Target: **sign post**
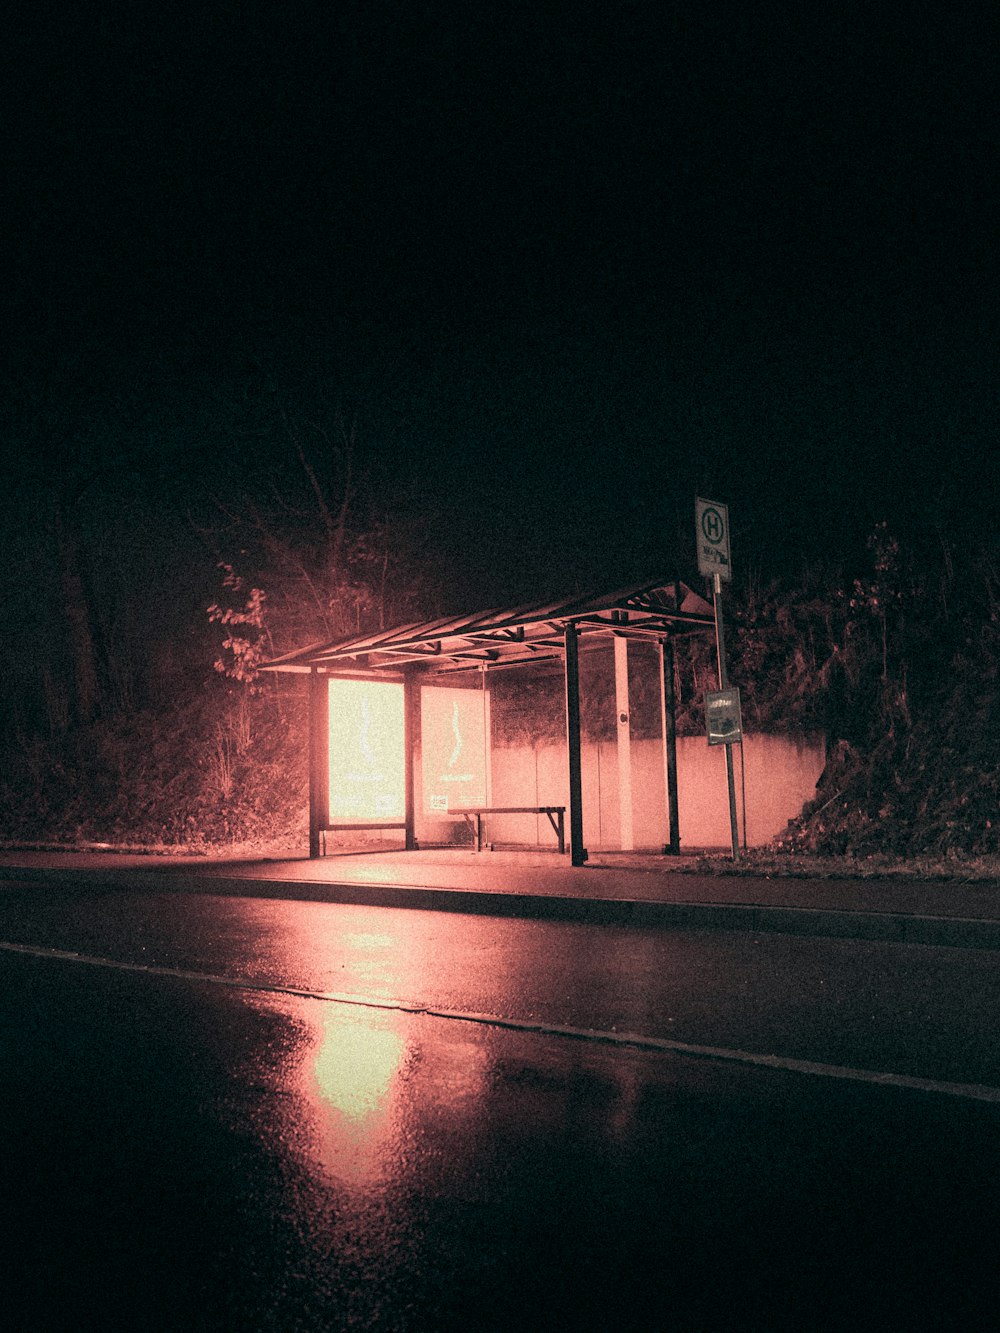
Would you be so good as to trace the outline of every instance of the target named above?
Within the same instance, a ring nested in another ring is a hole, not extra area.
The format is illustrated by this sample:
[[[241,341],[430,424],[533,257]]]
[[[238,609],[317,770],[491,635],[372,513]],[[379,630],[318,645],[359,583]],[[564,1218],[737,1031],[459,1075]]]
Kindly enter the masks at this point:
[[[725,637],[721,600],[722,581],[732,581],[728,510],[726,505],[700,498],[696,500],[696,535],[699,572],[712,579],[717,651],[719,693],[731,704],[727,715],[732,722],[731,702],[735,694],[739,744],[742,743],[742,731],[738,721],[739,709],[738,691],[730,691],[727,671]],[[713,697],[710,693],[706,698],[706,716],[708,720],[709,744],[725,744],[730,821],[732,858],[735,863],[739,858],[739,845],[732,746],[737,737],[725,738],[721,733],[715,741],[712,737],[712,708],[708,701]],[[726,705],[716,705],[715,711],[721,720],[726,714]]]

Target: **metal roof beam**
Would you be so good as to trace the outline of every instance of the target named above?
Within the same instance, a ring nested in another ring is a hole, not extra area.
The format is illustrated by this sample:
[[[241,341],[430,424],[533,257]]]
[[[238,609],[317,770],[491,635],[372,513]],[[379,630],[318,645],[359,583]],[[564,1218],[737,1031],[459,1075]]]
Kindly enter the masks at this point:
[[[525,626],[519,626],[515,629],[498,630],[494,632],[484,631],[475,631],[459,636],[470,642],[505,643],[515,643],[522,642],[525,637]]]

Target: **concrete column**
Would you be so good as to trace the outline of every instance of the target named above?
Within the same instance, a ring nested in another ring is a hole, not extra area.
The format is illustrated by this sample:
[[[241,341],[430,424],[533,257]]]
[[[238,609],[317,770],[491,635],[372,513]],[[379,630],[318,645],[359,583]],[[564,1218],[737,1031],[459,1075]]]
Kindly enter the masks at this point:
[[[614,660],[615,682],[620,845],[621,851],[632,851],[634,846],[631,751],[630,740],[630,715],[628,681],[628,645],[626,637],[614,636]]]

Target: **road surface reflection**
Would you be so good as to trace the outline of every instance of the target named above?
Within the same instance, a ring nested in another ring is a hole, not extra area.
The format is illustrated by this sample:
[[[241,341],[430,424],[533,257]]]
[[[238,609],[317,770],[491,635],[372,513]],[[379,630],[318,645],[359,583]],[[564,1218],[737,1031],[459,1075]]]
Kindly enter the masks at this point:
[[[483,1046],[453,1032],[449,1041],[434,1037],[404,1013],[369,1006],[319,1001],[305,1005],[299,1015],[308,1019],[308,1031],[292,1048],[292,1063],[283,1080],[294,1099],[292,1138],[308,1144],[313,1166],[322,1177],[378,1193],[390,1180],[399,1182],[420,1158],[428,1139],[454,1129],[456,1139],[469,1139],[467,1122],[485,1093],[487,1060]],[[424,991],[435,969],[435,953],[422,938],[399,931],[367,929],[363,914],[356,914],[350,930],[318,931],[316,914],[282,914],[283,930],[268,932],[267,953],[271,967],[293,976],[307,958],[342,990],[389,1001]]]
[[[346,1183],[360,1185],[377,1181],[393,1160],[394,1129],[400,1125],[404,1094],[399,1085],[399,1074],[408,1050],[394,1016],[338,1006],[323,1016],[318,1051],[310,1058],[303,1081],[307,1102],[318,1131],[319,1156],[323,1168]]]

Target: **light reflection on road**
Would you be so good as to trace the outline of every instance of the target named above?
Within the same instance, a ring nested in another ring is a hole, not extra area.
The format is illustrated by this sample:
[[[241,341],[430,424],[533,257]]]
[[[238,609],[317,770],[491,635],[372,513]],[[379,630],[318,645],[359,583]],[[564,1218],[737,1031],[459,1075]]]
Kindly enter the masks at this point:
[[[297,1061],[298,1073],[288,1081],[301,1098],[299,1114],[313,1132],[306,1136],[317,1172],[349,1186],[377,1190],[389,1181],[405,1186],[407,1176],[417,1162],[453,1157],[456,1144],[464,1145],[451,1164],[458,1170],[459,1160],[477,1142],[477,1126],[485,1114],[490,1081],[487,1049],[469,1033],[421,1032],[420,1022],[409,1015],[337,1004],[318,1009],[311,1041],[303,1043]]]
[[[483,1045],[453,1031],[446,1041],[438,1028],[434,1037],[405,1015],[362,1005],[322,1003],[305,1007],[311,1033],[296,1049],[295,1070],[289,1070],[289,1083],[299,1101],[302,1129],[318,1174],[352,1187],[380,1191],[389,1180],[401,1183],[423,1146],[443,1135],[468,1138],[482,1107],[487,1083],[487,1057]],[[334,969],[338,991],[346,986],[376,1000],[423,993],[435,968],[435,953],[419,935],[366,928],[365,914],[358,912],[355,930],[317,931],[317,914],[284,914],[280,917],[285,930],[269,934],[268,951],[272,964],[292,975],[307,958],[313,967],[322,959]]]
[[[393,1131],[401,1117],[404,1098],[399,1077],[407,1049],[395,1015],[337,1006],[323,1014],[319,1047],[307,1072],[306,1089],[318,1131],[317,1136],[322,1167],[346,1183],[360,1185],[377,1181],[393,1154]]]
[[[371,933],[346,933],[342,939],[342,946],[351,960],[353,977],[367,995],[383,998],[399,998],[399,965],[401,950],[405,955],[405,948],[399,939],[391,935]]]

